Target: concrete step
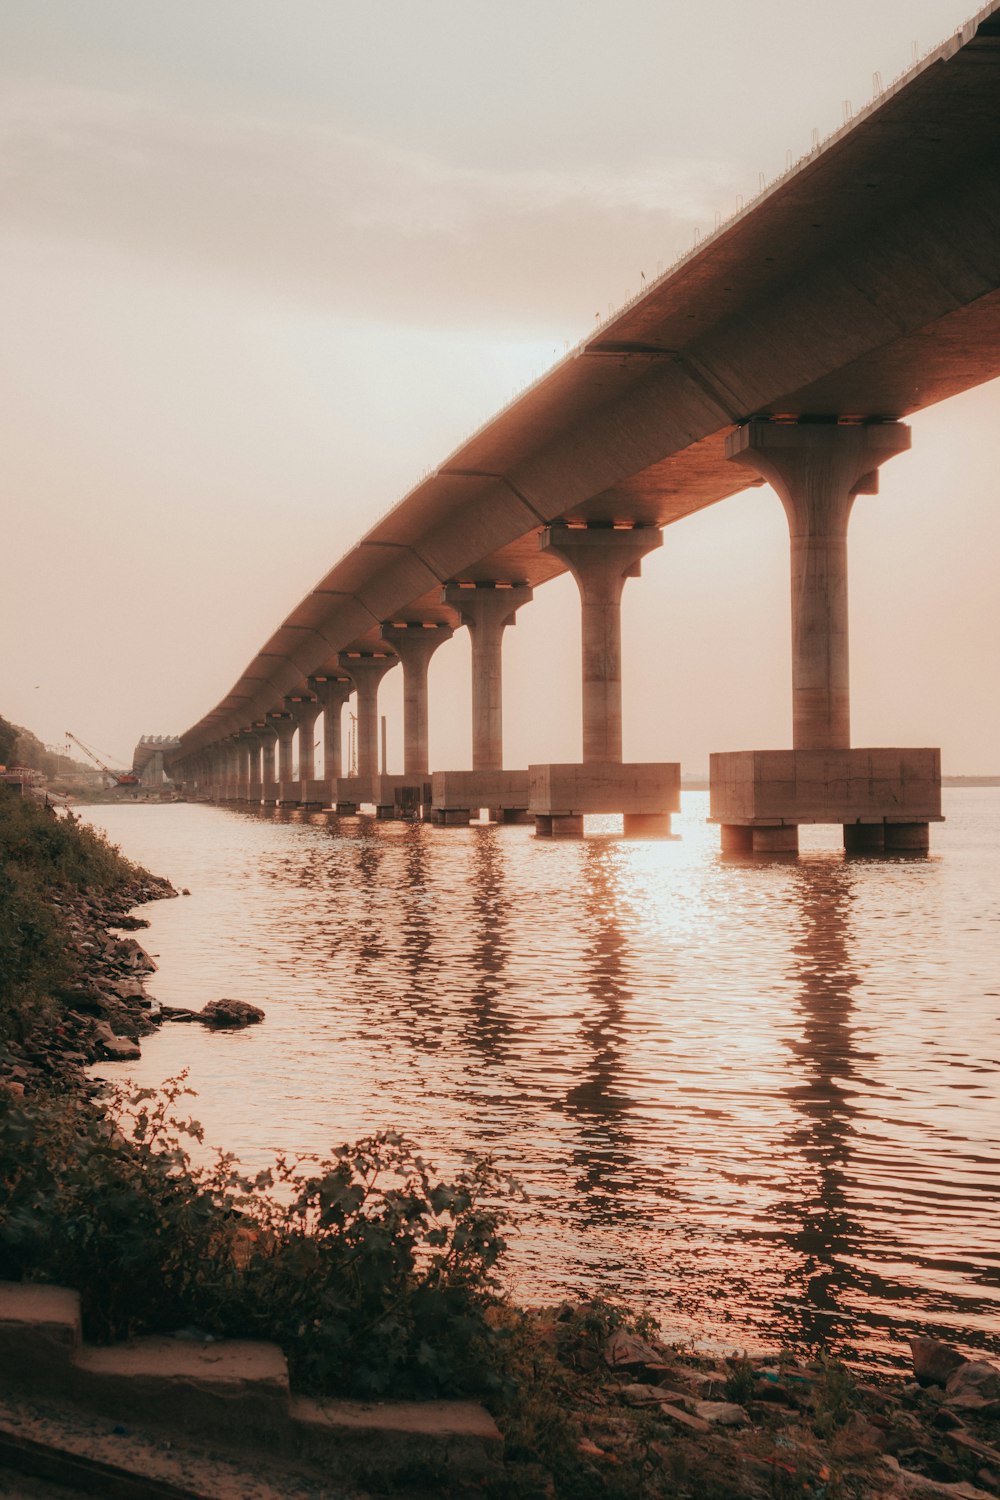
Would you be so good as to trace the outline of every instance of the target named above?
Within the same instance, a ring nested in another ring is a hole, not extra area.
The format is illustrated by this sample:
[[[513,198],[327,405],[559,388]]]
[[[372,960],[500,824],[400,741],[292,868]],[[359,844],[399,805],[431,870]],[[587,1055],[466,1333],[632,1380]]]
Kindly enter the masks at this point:
[[[168,1438],[133,1425],[127,1427],[69,1403],[15,1400],[0,1394],[0,1494],[5,1498],[93,1496],[98,1500],[321,1500],[367,1500],[363,1492],[340,1475],[321,1483],[280,1462],[255,1456],[248,1461],[225,1455],[187,1439]]]
[[[346,1463],[348,1472],[364,1481],[376,1481],[387,1472],[420,1469],[450,1480],[483,1474],[502,1454],[502,1438],[490,1414],[476,1402],[452,1400],[416,1402],[366,1402],[292,1397],[291,1412],[301,1452],[320,1462],[334,1458]]]
[[[291,1394],[286,1357],[277,1345],[244,1339],[204,1343],[163,1336],[145,1337],[101,1348],[82,1343],[79,1296],[65,1288],[0,1283],[0,1387],[5,1393],[64,1400],[116,1424],[138,1424],[152,1430],[177,1434],[183,1441],[208,1440],[242,1456],[252,1449],[311,1473],[323,1474],[334,1460],[338,1472],[362,1480],[385,1480],[416,1467],[445,1479],[481,1474],[502,1457],[502,1438],[492,1418],[478,1403],[463,1401],[394,1402],[318,1401]]]
[[[65,1288],[42,1285],[0,1282],[0,1375],[21,1376],[28,1380],[58,1379],[69,1367],[82,1342],[80,1300],[77,1292]]]
[[[204,1343],[165,1337],[148,1337],[106,1347],[83,1346],[74,1357],[73,1395],[129,1421],[154,1417],[160,1425],[176,1425],[185,1431],[217,1436],[229,1431],[242,1440],[248,1435],[279,1440],[288,1424],[290,1391],[287,1361],[279,1346],[263,1342],[232,1340]]]

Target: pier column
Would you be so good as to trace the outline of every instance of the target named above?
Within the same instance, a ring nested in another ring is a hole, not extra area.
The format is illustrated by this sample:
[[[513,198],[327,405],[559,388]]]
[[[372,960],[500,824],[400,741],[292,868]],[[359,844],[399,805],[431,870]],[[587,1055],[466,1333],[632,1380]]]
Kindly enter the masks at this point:
[[[293,780],[293,765],[292,748],[295,730],[295,722],[290,712],[282,711],[269,713],[266,718],[276,737],[277,762],[276,769],[276,800],[278,805],[296,805],[298,796],[292,794]]]
[[[622,762],[621,597],[627,579],[640,575],[642,557],[662,544],[662,532],[656,527],[580,526],[554,525],[542,532],[540,548],[552,553],[566,563],[578,584],[582,609],[582,678],[583,762]]]
[[[261,738],[259,733],[255,730],[246,732],[245,739],[248,755],[247,801],[259,804],[261,797]]]
[[[753,420],[729,435],[726,457],[749,468],[772,485],[784,505],[790,532],[791,570],[793,745],[795,749],[841,749],[850,747],[847,527],[856,494],[877,494],[879,465],[910,447],[910,429],[898,422],[845,424],[836,421],[784,423]]]
[[[442,601],[457,611],[463,625],[469,629],[472,646],[472,757],[474,770],[500,770],[503,766],[502,667],[502,640],[505,629],[514,624],[517,609],[532,598],[532,589],[527,586],[488,582],[471,585],[447,584],[442,592]]]
[[[251,801],[251,784],[254,778],[254,759],[256,751],[256,740],[250,731],[244,731],[240,737],[240,800]]]
[[[332,798],[336,800],[336,781],[342,774],[342,711],[351,694],[352,684],[346,676],[329,677],[325,676],[314,676],[309,679],[309,684],[315,693],[322,709],[324,720],[324,778],[328,784]]]
[[[270,722],[266,722],[259,732],[261,744],[261,771],[262,793],[261,799],[265,806],[272,806],[277,798],[276,783],[275,754],[277,741],[276,729]]]
[[[315,725],[321,711],[321,705],[317,697],[293,695],[285,699],[286,706],[298,731],[298,758],[297,775],[300,782],[305,783],[315,781],[315,756],[314,751]],[[303,785],[301,798],[304,802],[309,800],[307,788]]]
[[[375,780],[379,771],[379,744],[377,699],[379,683],[386,672],[397,664],[397,657],[381,653],[366,653],[342,652],[339,658],[340,667],[351,678],[357,692],[358,777],[367,782],[368,794],[372,794]]]
[[[239,793],[239,785],[241,765],[241,753],[237,738],[233,736],[228,740],[226,754],[226,777],[225,798],[230,801],[237,800]]]
[[[862,750],[851,747],[848,610],[847,530],[856,495],[877,493],[880,464],[910,448],[910,430],[900,422],[831,417],[753,420],[729,434],[726,455],[771,484],[783,504],[790,534],[792,658],[792,751],[730,752],[710,757],[711,817],[721,825],[724,852],[795,852],[800,822],[842,822],[847,852],[875,854],[897,848],[908,838],[918,850],[927,848],[927,821],[940,818],[940,762],[936,751],[892,749]],[[912,808],[913,823],[894,822]]]
[[[451,626],[434,622],[384,624],[381,637],[393,646],[402,664],[404,683],[403,718],[404,752],[404,775],[426,778],[429,769],[428,734],[428,688],[427,683],[429,663],[434,651],[454,634]]]
[[[206,752],[207,778],[207,791],[211,800],[218,801],[220,796],[220,789],[222,777],[222,755],[221,748],[217,744],[209,747]]]

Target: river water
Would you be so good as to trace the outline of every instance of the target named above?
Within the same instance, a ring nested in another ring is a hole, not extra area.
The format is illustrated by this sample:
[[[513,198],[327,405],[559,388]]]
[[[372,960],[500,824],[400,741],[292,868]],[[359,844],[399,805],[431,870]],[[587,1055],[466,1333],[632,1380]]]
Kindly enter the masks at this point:
[[[933,830],[930,859],[845,859],[829,829],[805,830],[799,860],[723,860],[702,793],[686,793],[674,842],[633,842],[600,832],[579,843],[536,840],[528,827],[437,828],[318,815],[260,814],[187,804],[98,806],[85,813],[131,856],[192,894],[142,909],[153,925],[143,939],[160,966],[149,987],[163,1003],[196,1007],[225,994],[264,1006],[266,1024],[234,1035],[175,1025],[144,1041],[142,1063],[102,1065],[100,1073],[154,1083],[187,1067],[208,1139],[256,1170],[279,1152],[319,1151],[387,1125],[405,1131],[441,1169],[486,1151],[515,1173],[529,1195],[512,1233],[507,1274],[513,1295],[528,1302],[602,1288],[650,1307],[669,1335],[729,1349],[798,1341],[879,1366],[903,1359],[907,1334],[927,1330],[974,1349],[1000,1347],[1000,788],[946,791],[946,824]]]

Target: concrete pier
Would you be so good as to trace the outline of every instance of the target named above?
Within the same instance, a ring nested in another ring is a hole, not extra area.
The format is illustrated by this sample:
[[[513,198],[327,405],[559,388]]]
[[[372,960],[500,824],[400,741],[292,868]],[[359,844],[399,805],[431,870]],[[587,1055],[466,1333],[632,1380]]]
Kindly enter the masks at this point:
[[[461,623],[469,629],[472,646],[472,757],[474,770],[500,770],[503,765],[502,650],[503,631],[514,625],[517,610],[532,598],[533,592],[530,587],[493,582],[471,585],[447,584],[442,593],[442,600],[458,613]]]
[[[299,790],[294,774],[293,753],[293,743],[296,725],[292,715],[287,709],[282,711],[269,714],[268,719],[275,732],[277,745],[277,756],[276,773],[277,789],[276,802],[278,806],[298,806]]]
[[[454,610],[471,636],[472,757],[473,771],[435,773],[432,779],[431,819],[440,826],[465,826],[482,807],[496,810],[498,821],[515,821],[526,815],[528,792],[527,770],[503,770],[503,690],[502,645],[504,632],[515,623],[516,611],[533,597],[528,586],[494,581],[473,584],[446,584],[440,600]]]
[[[582,837],[586,813],[622,813],[624,831],[628,836],[662,837],[670,835],[672,812],[679,809],[680,766],[676,763],[622,764],[622,701],[621,600],[626,580],[640,575],[642,558],[663,543],[660,528],[625,525],[557,525],[541,531],[539,548],[558,557],[572,572],[580,592],[582,623],[582,763],[530,766],[530,807],[538,836]]]
[[[624,831],[627,836],[664,837],[671,833],[671,814],[680,809],[680,767],[678,763],[591,762],[581,765],[573,763],[530,766],[529,810],[534,817],[538,835],[582,837],[584,814],[623,813]]]
[[[351,680],[346,675],[337,677],[315,676],[308,680],[321,705],[324,719],[324,778],[328,785],[331,796],[337,780],[342,772],[342,720],[343,708],[349,699],[352,688]]]
[[[431,658],[436,649],[453,635],[452,627],[444,624],[418,621],[384,624],[381,637],[392,646],[402,664],[404,683],[403,711],[404,773],[410,777],[426,779],[429,768],[428,733],[429,729],[428,698],[428,669]]]
[[[231,802],[238,800],[240,769],[240,753],[236,736],[232,736],[227,743],[224,760],[223,801]]]
[[[275,806],[277,799],[276,755],[277,739],[277,731],[269,716],[260,731],[261,749],[261,803],[266,807]]]
[[[584,763],[621,761],[622,753],[621,598],[627,579],[640,576],[642,557],[662,545],[662,532],[657,528],[558,525],[546,528],[540,535],[540,550],[553,553],[568,566],[578,585],[581,601],[582,633],[582,730]]]
[[[780,497],[789,525],[791,574],[793,748],[822,749],[850,746],[847,528],[856,495],[878,493],[878,466],[910,447],[910,429],[900,422],[862,424],[751,421],[731,434],[726,445],[727,457],[768,481]]]
[[[527,814],[529,799],[529,774],[527,770],[480,770],[472,771],[434,773],[431,779],[432,791],[432,820],[442,826],[468,824],[472,816],[482,808],[488,808],[495,822],[520,822]]]
[[[359,777],[371,786],[379,772],[379,745],[377,697],[379,684],[383,676],[397,664],[398,658],[385,652],[345,652],[340,655],[340,667],[354,684],[357,694],[357,737]]]
[[[735,852],[794,853],[798,846],[799,823],[841,823],[849,852],[927,848],[927,823],[940,820],[940,760],[937,750],[850,749],[847,528],[856,495],[877,493],[879,465],[910,447],[910,430],[900,422],[828,419],[791,421],[754,419],[729,435],[726,456],[768,481],[780,497],[789,525],[791,568],[792,681],[792,751],[740,752],[710,757],[711,817],[722,825],[722,849]]]
[[[249,773],[247,793],[248,800],[251,805],[259,806],[262,800],[261,735],[254,729],[246,735],[249,751]]]
[[[298,784],[298,805],[302,807],[320,808],[327,804],[326,787],[317,781],[315,773],[315,725],[323,708],[317,695],[311,694],[305,695],[292,695],[286,698],[286,704],[296,726],[298,738],[298,755],[296,773]]]

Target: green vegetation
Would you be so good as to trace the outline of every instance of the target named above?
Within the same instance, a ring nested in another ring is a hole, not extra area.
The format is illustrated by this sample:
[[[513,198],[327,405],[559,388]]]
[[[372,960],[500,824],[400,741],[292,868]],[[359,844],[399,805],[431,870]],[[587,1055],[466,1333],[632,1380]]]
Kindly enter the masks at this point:
[[[497,1387],[496,1332],[488,1316],[499,1300],[493,1272],[503,1247],[493,1202],[504,1185],[485,1164],[443,1183],[399,1136],[385,1133],[336,1151],[328,1162],[279,1162],[274,1170],[249,1181],[226,1156],[210,1167],[194,1164],[185,1145],[201,1137],[200,1126],[173,1113],[183,1085],[176,1080],[158,1093],[113,1094],[100,1110],[87,1100],[34,1096],[11,1107],[0,1121],[0,1173],[5,1187],[0,1212],[0,1278],[47,1280],[79,1289],[88,1336],[98,1342],[192,1325],[215,1336],[272,1338],[286,1349],[298,1390],[359,1395],[484,1393]]]
[[[69,947],[60,905],[73,898],[115,895],[146,874],[122,856],[102,835],[85,825],[57,817],[29,799],[14,794],[0,784],[0,1056],[10,1042],[24,1043],[32,1032],[52,1021],[51,989],[71,980],[77,960]]]
[[[9,765],[14,763],[16,749],[20,733],[19,728],[0,716],[0,765]]]

